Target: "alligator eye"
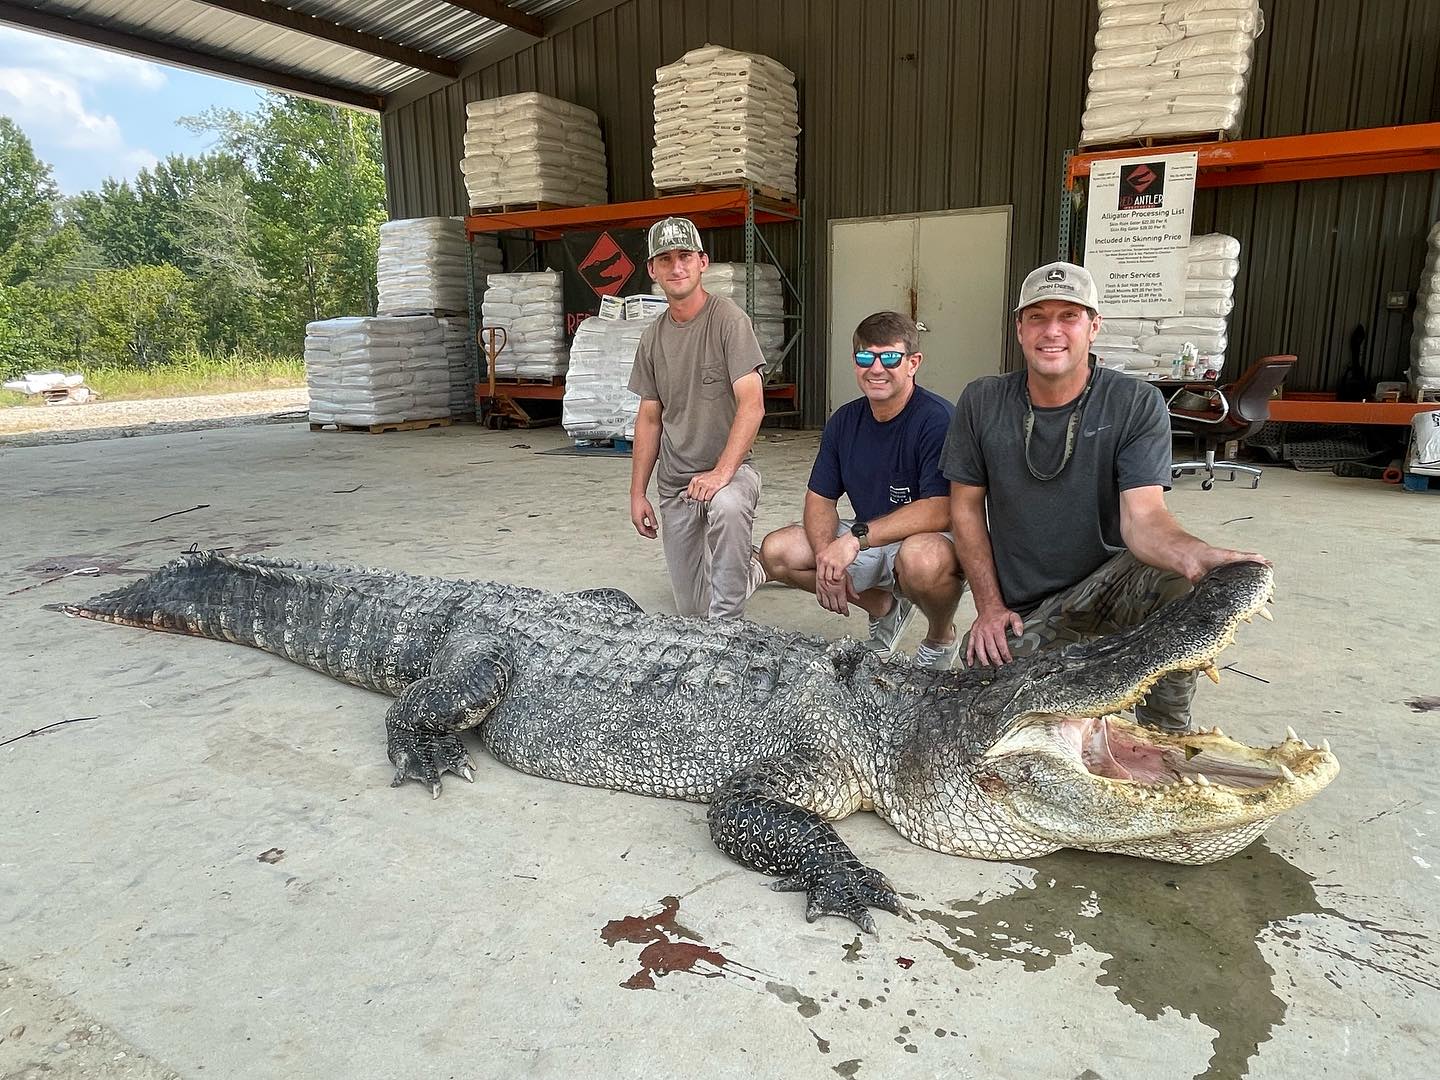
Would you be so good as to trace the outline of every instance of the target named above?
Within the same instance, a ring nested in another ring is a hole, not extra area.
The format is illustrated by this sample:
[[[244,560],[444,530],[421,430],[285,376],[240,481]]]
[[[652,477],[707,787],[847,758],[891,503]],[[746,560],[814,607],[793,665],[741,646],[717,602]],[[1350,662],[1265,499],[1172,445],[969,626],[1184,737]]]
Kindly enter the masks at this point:
[[[1201,753],[1201,750],[1195,747],[1186,745],[1185,750],[1185,757],[1187,761]]]
[[[978,776],[975,782],[976,786],[987,795],[998,796],[1005,794],[1008,790],[1008,785],[1004,780],[993,774],[988,773]]]

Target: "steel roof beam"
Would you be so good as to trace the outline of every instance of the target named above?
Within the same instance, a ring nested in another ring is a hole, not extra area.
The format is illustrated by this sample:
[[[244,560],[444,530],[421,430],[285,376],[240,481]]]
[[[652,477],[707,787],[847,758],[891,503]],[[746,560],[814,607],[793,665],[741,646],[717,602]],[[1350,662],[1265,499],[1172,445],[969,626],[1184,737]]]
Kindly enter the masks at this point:
[[[452,79],[458,76],[460,68],[458,62],[412,48],[265,0],[191,0],[198,3],[386,59]]]
[[[444,0],[444,2],[491,20],[519,30],[538,38],[546,37],[542,20],[534,16],[518,11],[499,0]]]
[[[0,21],[59,37],[212,74],[217,74],[318,99],[378,112],[383,108],[384,100],[381,95],[303,77],[198,51],[194,49],[160,42],[85,21],[40,11],[4,0],[0,0]]]

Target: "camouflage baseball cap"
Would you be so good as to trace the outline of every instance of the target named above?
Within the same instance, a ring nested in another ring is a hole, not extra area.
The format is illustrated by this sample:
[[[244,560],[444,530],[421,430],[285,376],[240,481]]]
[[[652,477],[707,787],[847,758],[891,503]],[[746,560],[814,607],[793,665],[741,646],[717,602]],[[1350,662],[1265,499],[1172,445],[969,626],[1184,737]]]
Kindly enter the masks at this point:
[[[1014,309],[1016,314],[1033,304],[1048,300],[1062,300],[1078,304],[1092,310],[1098,310],[1098,293],[1091,274],[1085,267],[1067,262],[1059,261],[1044,265],[1031,272],[1023,282],[1018,303]]]
[[[698,230],[690,220],[682,217],[668,217],[657,222],[651,226],[648,235],[648,252],[647,259],[652,259],[662,253],[679,250],[699,252],[704,251]]]

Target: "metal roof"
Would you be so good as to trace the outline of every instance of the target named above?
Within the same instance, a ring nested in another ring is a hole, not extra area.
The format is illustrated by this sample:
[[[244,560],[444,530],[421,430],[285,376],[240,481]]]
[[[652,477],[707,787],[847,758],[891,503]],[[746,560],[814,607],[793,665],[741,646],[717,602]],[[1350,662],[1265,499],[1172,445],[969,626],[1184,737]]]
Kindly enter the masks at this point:
[[[59,0],[0,0],[0,22],[205,72],[378,111],[389,94],[433,75],[457,78],[463,60],[504,33],[532,41],[545,33],[544,18],[574,4],[576,0],[61,0]],[[506,20],[523,24],[526,30],[507,25]]]

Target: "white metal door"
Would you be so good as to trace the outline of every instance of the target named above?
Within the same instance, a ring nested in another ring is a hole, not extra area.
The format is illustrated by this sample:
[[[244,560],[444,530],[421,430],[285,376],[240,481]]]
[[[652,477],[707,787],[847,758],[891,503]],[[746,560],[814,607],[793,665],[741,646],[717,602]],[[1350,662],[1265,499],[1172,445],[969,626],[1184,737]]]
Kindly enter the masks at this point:
[[[829,394],[830,411],[857,395],[850,338],[857,323],[873,311],[889,309],[912,315],[922,324],[921,348],[926,358],[918,376],[920,384],[952,401],[973,378],[1002,371],[1009,327],[1007,300],[1010,206],[830,221],[829,270],[831,280]]]

